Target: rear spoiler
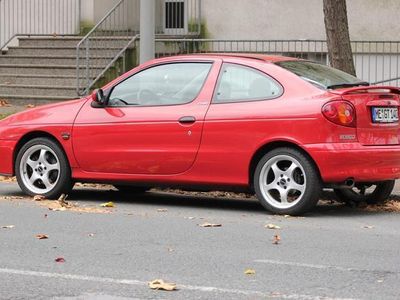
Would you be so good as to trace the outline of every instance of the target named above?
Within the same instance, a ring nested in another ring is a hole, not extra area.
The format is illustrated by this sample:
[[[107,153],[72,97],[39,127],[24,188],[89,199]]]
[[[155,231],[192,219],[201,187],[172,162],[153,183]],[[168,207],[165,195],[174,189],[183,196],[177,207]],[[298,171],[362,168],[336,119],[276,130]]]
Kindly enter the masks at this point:
[[[387,93],[400,94],[400,88],[391,86],[359,86],[357,87],[349,88],[345,88],[333,90],[329,90],[329,92],[339,95],[357,94],[362,93]]]

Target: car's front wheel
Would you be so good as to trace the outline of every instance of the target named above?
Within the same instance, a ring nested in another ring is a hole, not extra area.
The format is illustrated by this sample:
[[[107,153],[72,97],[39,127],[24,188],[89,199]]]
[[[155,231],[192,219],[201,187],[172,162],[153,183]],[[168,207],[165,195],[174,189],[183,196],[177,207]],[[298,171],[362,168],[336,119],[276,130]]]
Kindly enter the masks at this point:
[[[297,215],[302,214],[313,208],[317,204],[321,190],[321,181],[318,173],[311,159],[298,150],[291,148],[282,147],[273,150],[264,155],[259,162],[256,168],[254,176],[254,186],[258,199],[265,208],[270,211],[277,214],[282,214]]]
[[[17,155],[15,165],[16,176],[19,185],[23,192],[29,195],[43,195],[45,198],[52,199],[59,197],[62,193],[68,193],[72,187],[71,174],[70,167],[66,156],[60,146],[49,138],[35,138],[23,145]]]
[[[355,202],[356,203],[365,202],[369,204],[376,204],[387,200],[390,196],[394,188],[395,184],[395,180],[391,180],[372,184],[357,184],[354,188],[350,189],[335,189],[334,191],[337,196],[339,200],[349,203]]]

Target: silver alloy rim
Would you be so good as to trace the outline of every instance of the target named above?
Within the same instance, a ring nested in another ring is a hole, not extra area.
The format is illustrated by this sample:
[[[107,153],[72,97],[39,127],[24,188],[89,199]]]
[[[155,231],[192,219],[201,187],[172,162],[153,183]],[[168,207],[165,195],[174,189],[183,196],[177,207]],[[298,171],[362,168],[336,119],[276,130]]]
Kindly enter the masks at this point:
[[[261,170],[259,178],[259,184],[261,193],[265,200],[272,206],[278,208],[285,209],[293,207],[303,198],[306,188],[306,177],[304,169],[296,159],[287,155],[278,155],[268,160],[264,165]]]
[[[21,159],[20,166],[20,172],[23,183],[27,189],[36,194],[44,194],[50,192],[56,185],[60,176],[60,165],[58,157],[52,149],[44,145],[34,145],[26,150]]]

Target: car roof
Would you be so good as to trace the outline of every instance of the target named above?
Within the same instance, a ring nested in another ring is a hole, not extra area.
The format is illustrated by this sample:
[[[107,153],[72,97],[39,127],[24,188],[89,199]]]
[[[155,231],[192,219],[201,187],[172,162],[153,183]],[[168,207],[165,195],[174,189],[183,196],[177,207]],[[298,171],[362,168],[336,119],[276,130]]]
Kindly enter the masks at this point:
[[[192,54],[187,56],[208,57],[217,57],[222,58],[227,57],[240,58],[244,58],[260,60],[267,62],[274,63],[284,61],[289,61],[300,60],[298,59],[293,57],[289,57],[277,55],[271,55],[256,53],[202,53],[198,54]]]

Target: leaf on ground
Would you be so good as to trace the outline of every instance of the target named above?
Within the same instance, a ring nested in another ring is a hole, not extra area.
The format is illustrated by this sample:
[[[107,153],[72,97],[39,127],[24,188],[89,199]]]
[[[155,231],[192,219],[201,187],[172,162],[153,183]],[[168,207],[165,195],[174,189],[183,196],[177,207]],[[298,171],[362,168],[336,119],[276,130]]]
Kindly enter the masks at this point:
[[[88,236],[90,237],[94,237],[96,235],[93,233],[89,233]]]
[[[375,227],[371,225],[366,225],[364,226],[363,227],[363,228],[368,229],[372,229]]]
[[[280,235],[277,234],[273,236],[273,242],[272,243],[277,245],[278,244],[280,243],[281,239]]]
[[[33,108],[36,106],[33,104],[28,104],[24,106],[27,108]]]
[[[184,217],[184,219],[192,220],[196,218],[194,217]]]
[[[0,227],[3,229],[11,229],[15,227],[15,225],[5,225]]]
[[[34,201],[41,201],[45,200],[45,197],[42,195],[35,195],[33,198]]]
[[[0,99],[0,107],[7,107],[11,106],[6,100],[2,99]]]
[[[177,289],[176,284],[174,283],[168,283],[161,279],[157,279],[148,283],[148,284],[151,289],[159,290],[172,291]]]
[[[60,263],[64,263],[65,261],[66,260],[62,257],[57,257],[55,260],[55,262]]]
[[[200,224],[197,226],[204,227],[221,227],[222,225],[223,224],[219,224],[204,222],[206,223]]]
[[[281,227],[277,225],[273,224],[268,224],[264,226],[265,228],[272,229],[281,229]]]
[[[113,202],[108,202],[100,204],[101,207],[114,207],[115,206]]]
[[[49,207],[49,210],[54,211],[65,211],[68,209],[65,207],[54,207],[56,208]]]
[[[165,208],[160,208],[162,209],[157,209],[157,212],[166,212],[169,210]]]
[[[246,269],[244,272],[244,274],[249,275],[255,275],[256,273],[254,269]]]
[[[36,238],[40,240],[44,239],[48,239],[48,235],[44,234],[38,234],[37,233]]]

